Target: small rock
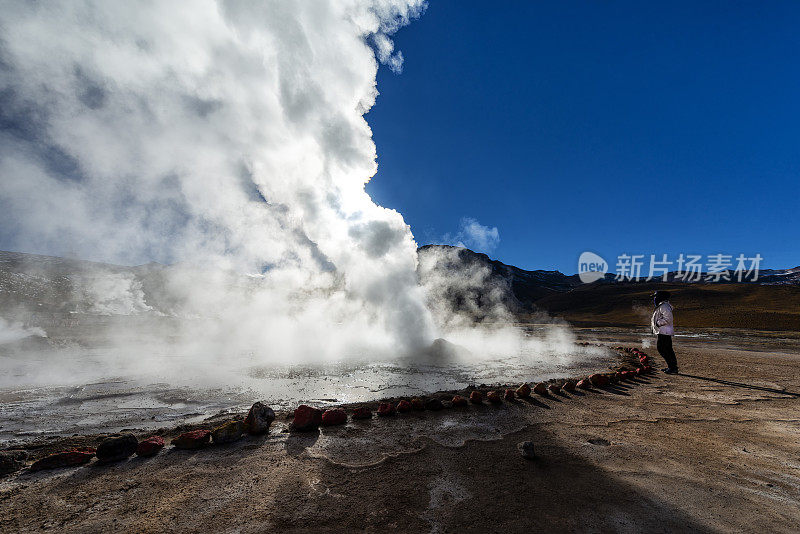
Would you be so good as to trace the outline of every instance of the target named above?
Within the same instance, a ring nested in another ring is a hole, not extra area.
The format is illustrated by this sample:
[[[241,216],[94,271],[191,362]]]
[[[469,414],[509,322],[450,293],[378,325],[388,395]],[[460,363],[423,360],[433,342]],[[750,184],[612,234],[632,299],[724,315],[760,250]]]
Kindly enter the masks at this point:
[[[347,416],[346,412],[342,409],[331,409],[323,412],[321,422],[323,426],[332,426],[345,424],[347,421]]]
[[[548,394],[547,387],[544,383],[538,383],[533,389],[533,391],[537,394],[542,396],[546,396]]]
[[[80,465],[87,463],[95,456],[96,449],[92,448],[80,448],[53,454],[40,459],[33,463],[30,467],[30,471],[35,471]]]
[[[212,430],[212,439],[215,444],[222,444],[234,442],[241,438],[244,433],[245,427],[244,423],[240,421],[230,421]]]
[[[211,436],[211,431],[201,429],[184,433],[175,438],[172,439],[171,443],[176,449],[192,450],[199,449],[209,444]]]
[[[359,407],[355,409],[354,408],[352,416],[354,420],[358,420],[371,419],[372,417],[372,411],[367,407]]]
[[[500,395],[497,391],[489,391],[487,394],[487,400],[491,403],[495,404],[499,404],[502,403],[502,399]]]
[[[412,407],[411,403],[407,400],[402,400],[397,403],[396,407],[396,411],[400,413],[406,413],[410,411],[411,411]]]
[[[548,387],[548,391],[551,393],[556,394],[560,393],[561,389],[559,385],[554,383],[551,383]]]
[[[570,392],[574,391],[576,387],[576,382],[572,380],[568,380],[563,384],[562,389],[569,392]]]
[[[424,405],[426,410],[434,411],[438,411],[443,409],[444,407],[443,403],[437,398],[430,398],[425,401]]]
[[[452,400],[452,406],[455,407],[464,407],[468,405],[468,403],[467,399],[462,396],[458,395],[455,395]]]
[[[309,431],[317,429],[322,422],[322,411],[316,408],[306,405],[301,405],[295,409],[293,420],[290,426],[290,430],[298,432]]]
[[[156,455],[164,447],[165,443],[164,439],[159,436],[152,436],[138,443],[136,452],[137,456],[144,457],[151,457]]]
[[[530,441],[526,441],[518,444],[518,448],[520,451],[523,458],[530,460],[532,460],[536,458],[534,446],[534,443]]]
[[[131,434],[124,434],[120,436],[111,437],[103,440],[98,446],[96,450],[96,455],[100,463],[110,463],[124,460],[131,456],[136,452],[138,444],[136,437]]]
[[[267,433],[271,425],[275,418],[275,413],[272,408],[260,402],[256,402],[251,407],[244,421],[244,427],[247,432],[252,435],[259,435]]]
[[[424,411],[424,403],[423,399],[419,398],[414,398],[409,402],[411,402],[411,406],[414,411]]]
[[[5,451],[0,451],[0,476],[16,472],[24,467],[27,456],[27,452],[22,450],[9,450]]]
[[[483,400],[483,394],[479,391],[476,390],[471,392],[469,398],[470,402],[474,404],[481,404]]]
[[[518,387],[516,391],[516,395],[521,398],[526,398],[530,396],[531,392],[531,386],[526,383]]]
[[[383,416],[383,417],[395,415],[395,407],[392,403],[384,402],[379,405],[377,412],[378,416]]]
[[[507,401],[511,401],[515,399],[515,394],[513,389],[506,389],[504,393],[504,399]]]
[[[586,379],[581,379],[576,385],[576,387],[582,389],[591,389],[591,385],[590,381]]]

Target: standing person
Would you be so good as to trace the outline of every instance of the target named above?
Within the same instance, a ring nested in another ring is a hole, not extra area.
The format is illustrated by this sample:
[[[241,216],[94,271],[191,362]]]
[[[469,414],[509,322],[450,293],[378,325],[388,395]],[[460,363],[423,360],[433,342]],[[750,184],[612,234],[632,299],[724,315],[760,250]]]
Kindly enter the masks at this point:
[[[653,295],[655,308],[651,320],[651,326],[653,333],[657,335],[657,350],[666,362],[668,367],[662,370],[668,374],[678,374],[678,369],[676,356],[673,349],[672,338],[674,334],[673,315],[673,308],[669,301],[670,295],[669,291],[656,291]]]

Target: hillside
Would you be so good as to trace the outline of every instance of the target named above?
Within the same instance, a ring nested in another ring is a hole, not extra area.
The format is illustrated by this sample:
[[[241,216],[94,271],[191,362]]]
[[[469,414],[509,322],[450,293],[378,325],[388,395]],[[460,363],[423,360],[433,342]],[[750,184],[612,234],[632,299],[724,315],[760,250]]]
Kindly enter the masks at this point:
[[[647,326],[652,306],[652,293],[657,289],[670,289],[680,325],[687,328],[746,328],[763,330],[800,331],[800,268],[762,271],[758,281],[742,283],[688,283],[675,280],[674,273],[670,273],[669,282],[617,282],[612,275],[592,284],[582,284],[576,275],[569,276],[559,272],[542,270],[528,271],[491,259],[486,255],[461,248],[438,245],[427,245],[419,248],[420,257],[445,253],[450,260],[440,263],[451,278],[457,279],[460,273],[472,272],[479,266],[491,273],[488,277],[494,287],[505,287],[509,294],[507,300],[514,303],[512,309],[522,320],[531,319],[538,309],[581,326]]]

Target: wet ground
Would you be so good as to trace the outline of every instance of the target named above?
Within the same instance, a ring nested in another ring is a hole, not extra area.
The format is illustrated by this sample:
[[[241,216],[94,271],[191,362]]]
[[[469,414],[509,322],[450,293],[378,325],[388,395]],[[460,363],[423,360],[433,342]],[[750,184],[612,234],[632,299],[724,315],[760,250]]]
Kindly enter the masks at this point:
[[[518,383],[587,374],[610,366],[614,354],[594,346],[576,346],[567,354],[544,350],[529,350],[507,355],[470,355],[428,358],[398,358],[392,361],[373,361],[357,354],[343,361],[312,364],[263,364],[251,355],[238,355],[234,358],[197,362],[190,355],[177,356],[162,345],[98,335],[99,329],[69,325],[47,328],[48,338],[33,337],[0,346],[0,446],[6,447],[45,437],[119,431],[123,429],[154,429],[198,422],[210,416],[244,411],[258,399],[278,410],[289,410],[301,403],[327,406],[461,389],[470,385]],[[553,325],[523,325],[529,336],[541,335]],[[119,344],[136,348],[123,353],[117,349]],[[597,334],[587,332],[587,340]]]
[[[21,472],[0,482],[0,530],[6,531],[281,532],[532,532],[797,532],[800,521],[800,340],[784,334],[708,332],[675,340],[682,374],[674,377],[658,373],[615,388],[537,398],[535,403],[516,402],[380,418],[304,434],[285,434],[285,421],[277,421],[271,434],[197,452],[166,450],[150,461],[137,458],[111,466],[96,465],[36,473]],[[582,333],[626,344],[640,332],[595,330]],[[533,462],[522,458],[516,445],[532,440],[538,457]]]

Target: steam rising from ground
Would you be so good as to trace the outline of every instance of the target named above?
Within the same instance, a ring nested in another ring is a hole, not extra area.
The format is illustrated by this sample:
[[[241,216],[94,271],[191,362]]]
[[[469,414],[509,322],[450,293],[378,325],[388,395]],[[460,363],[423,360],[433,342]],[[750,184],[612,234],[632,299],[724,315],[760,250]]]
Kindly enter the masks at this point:
[[[398,73],[403,63],[389,36],[424,10],[423,0],[363,0],[231,2],[200,0],[190,2],[9,2],[0,13],[0,210],[5,216],[0,235],[3,248],[42,252],[131,265],[155,261],[170,264],[149,287],[127,273],[86,274],[76,285],[98,314],[158,314],[182,319],[167,330],[114,331],[118,346],[125,349],[116,364],[167,367],[166,359],[176,356],[179,370],[192,363],[228,364],[232,355],[243,355],[251,363],[313,361],[357,356],[379,358],[416,353],[442,335],[481,354],[490,344],[495,352],[542,347],[567,355],[573,343],[567,334],[533,342],[508,325],[510,314],[499,299],[491,313],[494,320],[480,328],[438,300],[452,280],[434,280],[418,285],[416,242],[399,212],[375,205],[363,188],[377,170],[375,147],[364,114],[375,104],[379,60]],[[172,349],[152,351],[159,357],[147,359],[146,343],[158,339],[170,340]],[[497,244],[497,228],[480,234],[489,245]],[[480,272],[466,284],[483,283]]]

